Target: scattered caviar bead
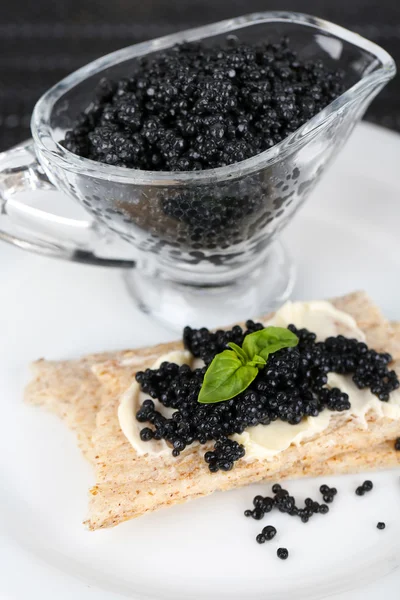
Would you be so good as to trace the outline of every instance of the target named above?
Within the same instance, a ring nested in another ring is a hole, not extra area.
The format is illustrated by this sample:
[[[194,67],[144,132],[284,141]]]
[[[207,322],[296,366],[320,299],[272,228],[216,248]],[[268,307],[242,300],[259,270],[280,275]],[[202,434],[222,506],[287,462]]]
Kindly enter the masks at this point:
[[[260,544],[265,543],[266,539],[266,537],[262,534],[258,534],[256,537],[256,541]]]
[[[364,487],[360,486],[358,487],[357,487],[355,492],[357,496],[362,496],[365,494],[365,490]]]
[[[334,488],[330,488],[329,493],[331,495],[335,496],[337,493],[337,489],[333,487]]]
[[[275,497],[274,501],[275,505],[278,509],[281,512],[288,513],[292,510],[295,505],[295,501],[294,497],[287,495],[289,494],[279,495],[281,493],[278,493]]]
[[[264,516],[264,511],[258,508],[257,508],[252,511],[252,515],[253,519],[257,520],[261,520]]]
[[[247,517],[251,517],[252,515],[252,510],[247,509],[247,510],[244,511],[244,515]]]
[[[330,489],[329,486],[325,485],[321,485],[320,490],[321,494],[325,495],[325,494],[329,493]]]
[[[327,514],[329,511],[329,507],[325,504],[321,504],[319,507],[319,513],[322,514]]]
[[[395,449],[396,451],[400,451],[400,437],[396,439],[395,444]]]
[[[285,548],[279,548],[277,551],[277,555],[280,559],[285,560],[288,558],[289,554],[288,550]]]
[[[307,523],[309,520],[309,516],[305,514],[304,513],[301,517],[301,521],[304,523]]]
[[[271,498],[266,497],[264,499],[262,507],[265,513],[267,513],[271,511],[274,505],[274,500]]]
[[[384,522],[378,522],[377,527],[380,531],[381,530],[385,529],[386,526]]]
[[[362,485],[363,489],[366,491],[371,491],[373,489],[373,485],[372,481],[368,480],[366,480]]]
[[[316,513],[320,512],[320,504],[318,502],[314,501],[311,508],[312,508],[313,512]]]
[[[323,501],[326,503],[332,503],[334,499],[334,496],[330,495],[324,495],[323,497]]]
[[[277,532],[276,528],[270,525],[263,528],[262,533],[265,537],[266,540],[270,540],[274,538]]]
[[[256,496],[255,497],[253,500],[253,504],[254,506],[259,508],[263,508],[264,502],[264,497],[260,495]]]
[[[274,484],[272,487],[272,492],[275,494],[279,492],[282,488],[281,488],[280,484]]]

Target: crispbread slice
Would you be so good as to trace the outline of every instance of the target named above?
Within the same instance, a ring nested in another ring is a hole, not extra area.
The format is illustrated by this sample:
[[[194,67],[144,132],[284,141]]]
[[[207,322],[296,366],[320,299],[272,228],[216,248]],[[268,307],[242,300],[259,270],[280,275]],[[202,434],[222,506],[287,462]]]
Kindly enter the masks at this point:
[[[395,453],[393,442],[386,444],[381,441],[395,438],[399,433],[398,424],[385,419],[370,418],[369,434],[358,427],[349,427],[337,418],[328,432],[298,449],[292,447],[283,453],[279,460],[237,464],[231,473],[209,474],[202,458],[205,448],[190,448],[178,459],[171,458],[138,457],[125,439],[119,427],[117,409],[120,394],[127,388],[137,370],[150,367],[158,356],[182,345],[178,342],[150,348],[88,357],[80,361],[65,363],[36,362],[37,377],[27,390],[27,401],[47,404],[77,430],[81,447],[95,463],[97,484],[91,491],[92,497],[88,524],[90,528],[107,527],[156,508],[210,493],[216,489],[228,489],[253,481],[346,472],[398,464],[399,453]],[[400,358],[400,331],[395,332],[364,293],[356,293],[334,301],[337,307],[353,315],[367,335],[369,344],[378,349],[385,349]]]

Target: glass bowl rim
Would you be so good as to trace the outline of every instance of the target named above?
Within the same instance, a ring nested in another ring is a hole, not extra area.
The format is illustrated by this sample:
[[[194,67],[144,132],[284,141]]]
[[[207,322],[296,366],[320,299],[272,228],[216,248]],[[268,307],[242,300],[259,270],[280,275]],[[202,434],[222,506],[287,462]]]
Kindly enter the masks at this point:
[[[91,177],[138,185],[173,185],[209,183],[216,183],[245,176],[275,163],[307,142],[342,109],[369,89],[392,78],[397,71],[393,58],[380,46],[345,28],[314,16],[301,13],[285,11],[268,11],[254,13],[183,31],[126,47],[103,56],[78,69],[53,86],[39,99],[34,108],[31,121],[31,129],[37,150],[44,155],[49,162],[61,168]],[[305,27],[309,27],[347,42],[371,54],[381,63],[379,68],[366,75],[298,129],[276,145],[250,158],[226,166],[198,171],[150,171],[109,165],[78,156],[66,149],[53,138],[50,122],[51,114],[55,104],[67,92],[71,90],[85,79],[121,62],[167,48],[184,41],[193,41],[217,35],[226,34],[249,26],[274,22],[285,22]]]

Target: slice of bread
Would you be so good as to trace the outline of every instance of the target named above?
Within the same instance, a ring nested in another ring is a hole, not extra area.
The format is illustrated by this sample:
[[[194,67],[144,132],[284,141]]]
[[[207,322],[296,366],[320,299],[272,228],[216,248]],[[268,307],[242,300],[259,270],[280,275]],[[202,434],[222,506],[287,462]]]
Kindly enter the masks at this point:
[[[96,484],[90,491],[89,517],[86,523],[90,529],[113,526],[123,521],[156,509],[221,490],[226,490],[257,481],[342,473],[374,468],[392,467],[399,464],[400,454],[394,450],[393,440],[400,434],[400,422],[367,414],[368,429],[355,420],[349,421],[339,413],[333,413],[330,427],[320,435],[297,446],[293,445],[271,460],[242,460],[229,472],[210,473],[202,457],[206,449],[202,446],[189,447],[177,458],[166,456],[138,456],[121,431],[117,414],[120,395],[130,384],[137,371],[151,366],[158,356],[182,346],[180,341],[148,348],[111,354],[92,355],[80,360],[55,363],[40,361],[34,364],[35,377],[26,390],[26,399],[32,403],[45,405],[65,419],[70,427],[76,430],[80,447],[95,467]],[[365,293],[355,293],[332,301],[336,307],[352,315],[366,335],[368,344],[376,349],[390,352],[396,360],[400,360],[400,327],[391,327]],[[395,367],[400,373],[400,362]]]

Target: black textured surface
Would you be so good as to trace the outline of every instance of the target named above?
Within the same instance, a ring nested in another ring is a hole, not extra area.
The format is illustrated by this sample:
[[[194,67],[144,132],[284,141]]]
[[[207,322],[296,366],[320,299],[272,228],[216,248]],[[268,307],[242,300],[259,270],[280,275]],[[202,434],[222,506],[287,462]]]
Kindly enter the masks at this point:
[[[0,150],[5,149],[28,137],[30,114],[35,102],[45,90],[70,72],[101,55],[125,46],[190,27],[260,10],[295,10],[317,15],[352,29],[386,48],[400,64],[400,0],[289,0],[285,2],[265,0],[153,0],[147,3],[128,0],[116,0],[109,2],[94,0],[65,0],[58,2],[47,0],[2,2],[0,16]],[[400,78],[396,77],[384,90],[369,109],[366,119],[400,131]]]

